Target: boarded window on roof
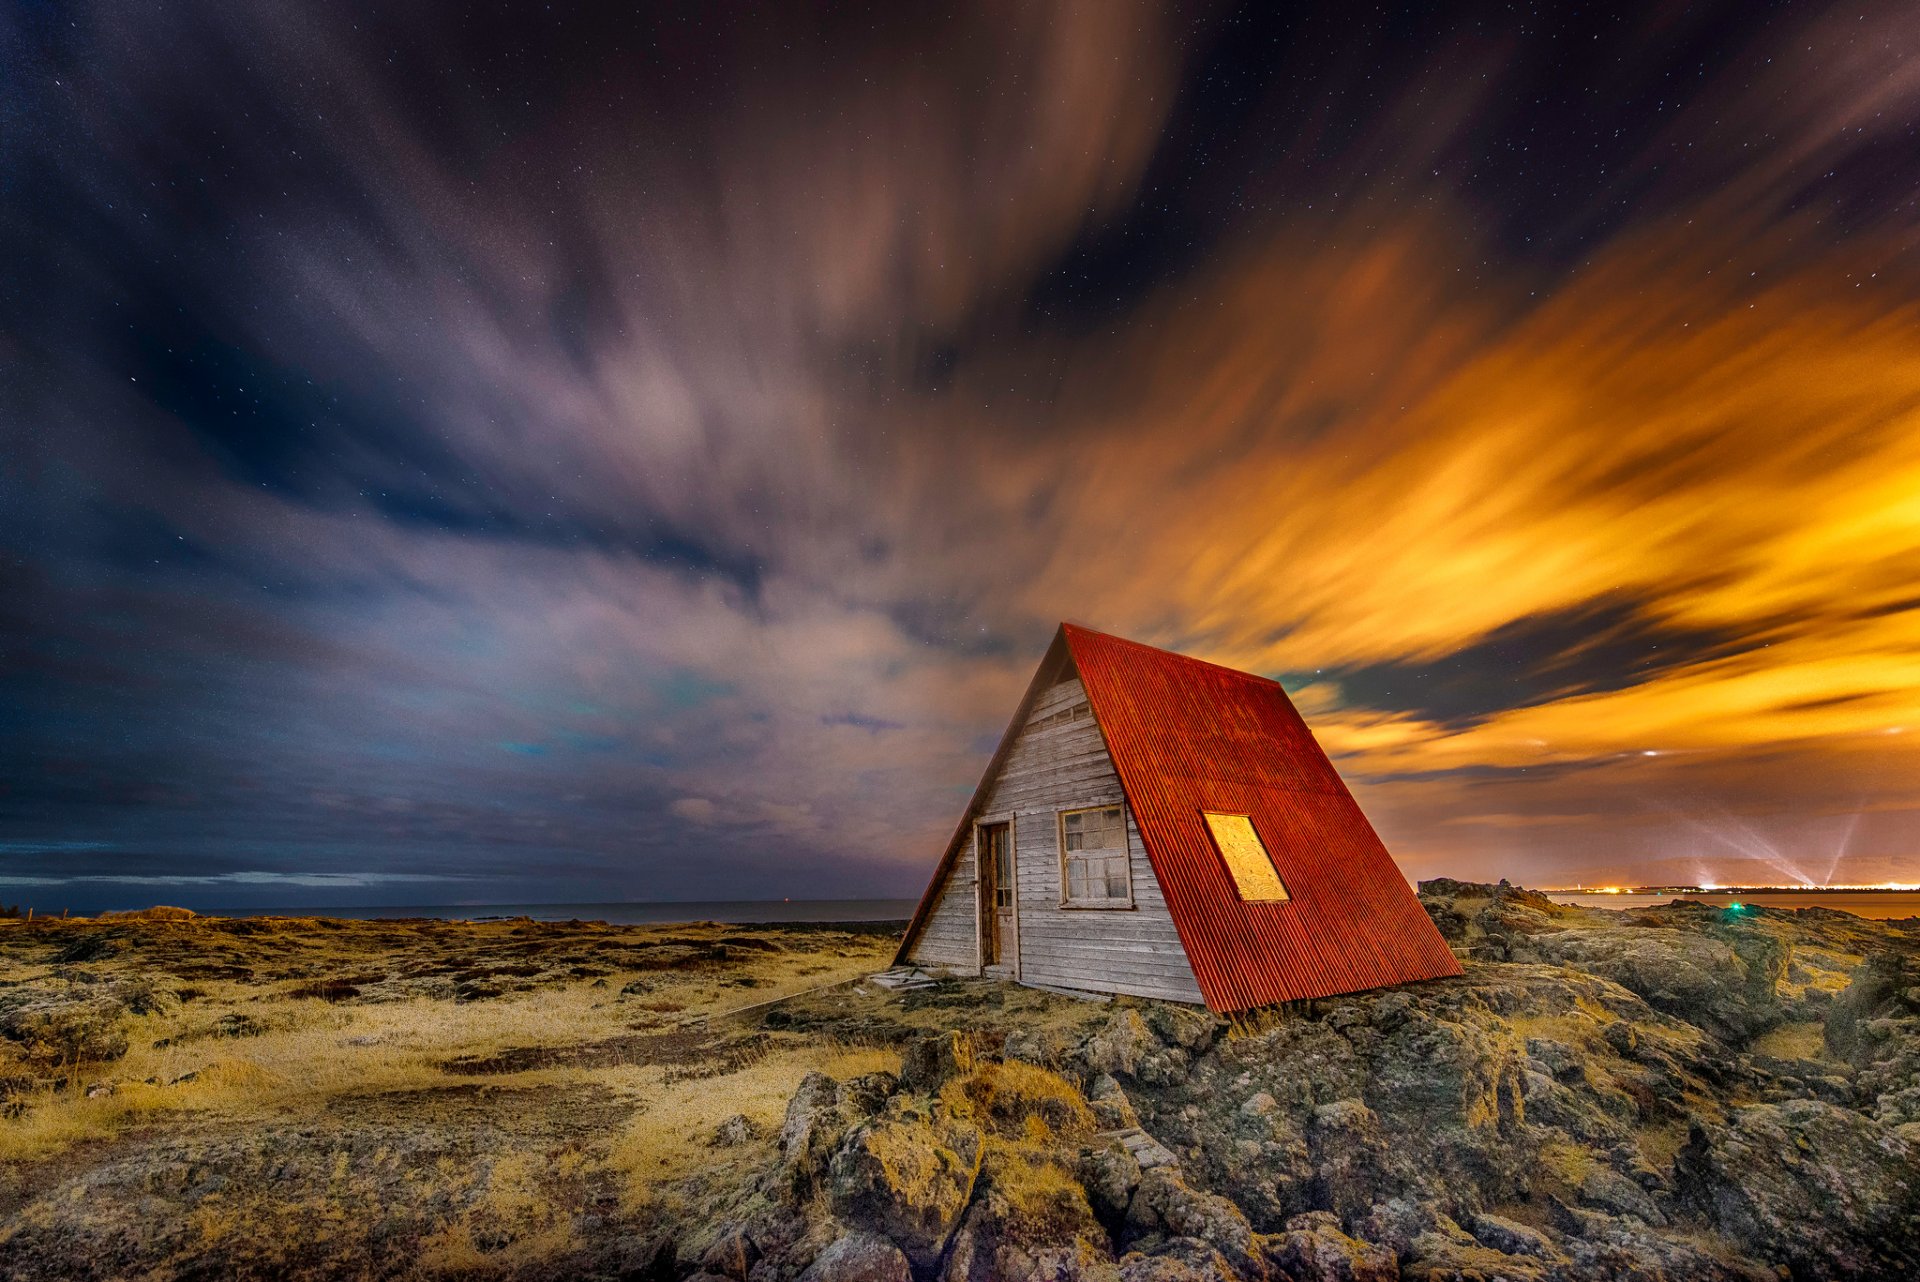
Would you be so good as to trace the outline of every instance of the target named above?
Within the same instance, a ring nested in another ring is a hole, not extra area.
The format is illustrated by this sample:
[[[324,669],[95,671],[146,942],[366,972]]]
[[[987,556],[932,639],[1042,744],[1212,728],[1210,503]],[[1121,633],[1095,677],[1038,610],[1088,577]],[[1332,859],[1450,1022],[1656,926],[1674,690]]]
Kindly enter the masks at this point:
[[[1247,815],[1203,812],[1207,826],[1242,899],[1254,902],[1286,902],[1290,897],[1269,855]]]
[[[1112,805],[1061,812],[1060,821],[1063,874],[1063,901],[1069,904],[1128,905],[1132,898],[1126,827],[1122,806]]]

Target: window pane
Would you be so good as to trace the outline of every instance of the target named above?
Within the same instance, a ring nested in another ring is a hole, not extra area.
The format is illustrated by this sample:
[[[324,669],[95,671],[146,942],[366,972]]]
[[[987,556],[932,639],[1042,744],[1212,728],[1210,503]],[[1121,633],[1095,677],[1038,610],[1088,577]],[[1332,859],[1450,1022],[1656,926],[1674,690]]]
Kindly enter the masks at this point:
[[[1247,816],[1205,812],[1203,816],[1242,899],[1255,902],[1284,902],[1289,896],[1267,851]]]
[[[1130,900],[1132,886],[1123,806],[1102,806],[1073,812],[1063,812],[1061,817],[1066,900],[1100,903]]]

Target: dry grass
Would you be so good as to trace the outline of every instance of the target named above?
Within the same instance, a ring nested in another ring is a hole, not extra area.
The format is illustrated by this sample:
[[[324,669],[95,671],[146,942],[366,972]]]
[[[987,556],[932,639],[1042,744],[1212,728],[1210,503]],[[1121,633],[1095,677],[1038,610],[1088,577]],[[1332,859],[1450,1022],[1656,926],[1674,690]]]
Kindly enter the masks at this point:
[[[1507,1029],[1518,1039],[1538,1038],[1561,1042],[1576,1047],[1590,1046],[1602,1037],[1602,1020],[1589,1012],[1583,1010],[1549,1014],[1515,1013],[1507,1018]]]
[[[1816,1021],[1783,1024],[1757,1037],[1748,1048],[1753,1053],[1782,1059],[1823,1060],[1828,1058],[1823,1023]]]
[[[575,1222],[576,1208],[554,1194],[555,1185],[571,1185],[587,1174],[586,1159],[579,1152],[566,1152],[556,1159],[528,1154],[509,1154],[490,1163],[476,1197],[460,1214],[421,1241],[419,1257],[424,1270],[431,1274],[509,1273],[530,1264],[560,1257],[578,1248]]]
[[[0,1163],[32,1163],[73,1144],[186,1117],[237,1121],[313,1116],[341,1097],[415,1092],[444,1086],[461,1075],[447,1071],[447,1061],[530,1047],[575,1047],[648,1030],[671,1030],[699,1017],[866,973],[884,961],[888,940],[835,937],[829,951],[742,952],[721,968],[681,971],[617,969],[595,981],[585,978],[485,1000],[457,1002],[438,995],[343,1003],[287,994],[314,981],[194,979],[192,1002],[151,1014],[124,1017],[130,1050],[112,1063],[73,1066],[63,1087],[51,1082],[21,1098],[24,1108],[0,1129]],[[328,931],[305,922],[238,942],[274,956],[299,948],[311,953],[288,966],[295,974],[400,973],[403,963],[367,950],[358,922]],[[638,1084],[618,1067],[487,1075],[493,1085],[601,1081],[630,1094]],[[431,927],[457,947],[485,953],[507,933],[497,926],[443,923]],[[17,985],[46,982],[57,966],[25,964],[8,968]],[[94,968],[105,977],[145,972],[138,959],[122,957]],[[134,927],[157,932],[206,931],[206,923],[153,922]],[[223,1022],[239,1018],[254,1035],[221,1036]],[[629,935],[686,935],[690,928],[635,928]],[[622,997],[621,986],[636,978],[647,983],[645,996]],[[112,1093],[88,1095],[93,1085]]]
[[[1675,1157],[1688,1140],[1690,1123],[1683,1119],[1672,1119],[1664,1122],[1646,1125],[1639,1128],[1636,1134],[1637,1145],[1643,1158],[1656,1170],[1670,1170]]]
[[[753,1152],[755,1160],[765,1157],[792,1094],[808,1071],[820,1071],[840,1080],[875,1071],[898,1071],[899,1055],[893,1050],[869,1047],[786,1046],[769,1049],[741,1068],[722,1076],[666,1083],[660,1069],[640,1070],[628,1086],[644,1103],[625,1130],[611,1141],[607,1164],[622,1177],[625,1195],[633,1204],[643,1203],[656,1188],[680,1179],[716,1158],[710,1140],[721,1123],[737,1115],[745,1116],[763,1139]]]
[[[1556,1136],[1540,1146],[1533,1169],[1536,1184],[1540,1191],[1554,1194],[1570,1201],[1576,1198],[1576,1192],[1587,1175],[1598,1163],[1598,1158],[1585,1146]]]
[[[100,1276],[203,1274],[214,1260],[223,1272],[282,1277],[329,1265],[380,1273],[393,1264],[384,1242],[402,1241],[418,1275],[500,1278],[570,1274],[626,1231],[643,1231],[676,1183],[695,1188],[713,1167],[741,1179],[767,1162],[788,1097],[810,1069],[842,1077],[898,1066],[895,1053],[844,1044],[829,1035],[757,1034],[747,1022],[709,1017],[870,973],[885,965],[894,943],[883,936],[771,928],[551,926],[521,923],[212,922],[199,920],[55,924],[31,931],[0,927],[0,964],[13,992],[45,1003],[151,985],[165,996],[150,1013],[117,1016],[127,1053],[109,1061],[36,1068],[1,1040],[0,1090],[13,1096],[0,1132],[0,1243],[97,1253]],[[716,1127],[737,1113],[752,1119],[759,1138],[729,1149],[708,1147]]]
[[[1048,1143],[1058,1136],[1082,1136],[1093,1131],[1094,1121],[1082,1095],[1072,1084],[1049,1070],[1020,1061],[986,1062],[966,1077],[949,1082],[941,1092],[950,1109],[971,1116],[1002,1138]]]

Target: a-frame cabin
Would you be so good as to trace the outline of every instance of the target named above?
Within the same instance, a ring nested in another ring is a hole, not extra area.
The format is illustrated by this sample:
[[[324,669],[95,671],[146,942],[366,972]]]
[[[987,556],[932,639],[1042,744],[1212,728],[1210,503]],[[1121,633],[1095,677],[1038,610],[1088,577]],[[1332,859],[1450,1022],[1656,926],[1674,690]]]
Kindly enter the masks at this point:
[[[1063,623],[1022,700],[908,927],[896,962],[1049,986],[1200,1003],[1223,1012],[1462,973],[1459,965],[1279,683]]]

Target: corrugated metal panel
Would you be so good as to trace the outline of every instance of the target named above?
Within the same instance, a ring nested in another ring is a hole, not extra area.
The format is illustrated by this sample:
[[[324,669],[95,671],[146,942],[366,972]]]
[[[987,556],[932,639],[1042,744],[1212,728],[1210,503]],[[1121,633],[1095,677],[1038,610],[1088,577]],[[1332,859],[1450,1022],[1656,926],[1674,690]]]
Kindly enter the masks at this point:
[[[1209,1006],[1222,1012],[1462,973],[1461,968],[1282,688],[1276,682],[1066,624],[1061,631],[1083,682],[1192,966]],[[1283,904],[1242,902],[1201,818],[1208,811],[1250,815],[1292,898]]]

